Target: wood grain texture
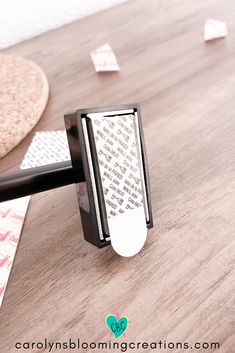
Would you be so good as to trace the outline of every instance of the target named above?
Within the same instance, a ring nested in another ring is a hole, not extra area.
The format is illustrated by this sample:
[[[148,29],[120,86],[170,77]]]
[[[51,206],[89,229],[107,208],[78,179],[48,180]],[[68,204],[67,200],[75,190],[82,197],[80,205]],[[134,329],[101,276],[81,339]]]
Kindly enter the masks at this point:
[[[0,315],[0,343],[2,352],[15,352],[14,345],[16,341],[39,340],[46,337],[50,340],[64,340],[69,337],[95,341],[109,339],[104,319],[107,314],[119,311],[131,320],[126,341],[149,341],[163,339],[170,341],[218,341],[221,345],[220,353],[235,353],[234,319],[235,289],[234,273],[235,193],[235,24],[234,20],[235,2],[231,0],[220,1],[164,0],[136,0],[79,21],[3,51],[23,55],[37,62],[47,74],[50,83],[51,97],[43,117],[33,131],[19,146],[0,162],[0,171],[12,170],[18,166],[35,131],[63,128],[63,114],[78,108],[137,102],[141,104],[142,115],[150,170],[154,224],[143,252],[131,259],[120,258],[108,247],[100,251],[84,241],[78,209],[73,185],[33,196]],[[89,57],[89,51],[108,41],[117,55],[121,69],[120,73],[96,74]],[[229,32],[228,38],[204,44],[202,33],[204,20],[209,17],[227,21]]]

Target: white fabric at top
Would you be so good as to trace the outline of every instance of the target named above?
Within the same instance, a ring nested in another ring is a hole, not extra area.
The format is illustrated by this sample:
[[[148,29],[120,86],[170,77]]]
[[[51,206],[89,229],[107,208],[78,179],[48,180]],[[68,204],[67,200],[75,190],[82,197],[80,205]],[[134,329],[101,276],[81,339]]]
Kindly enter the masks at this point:
[[[0,0],[0,49],[17,43],[21,41],[35,36],[41,33],[61,26],[104,9],[126,1],[127,0]]]

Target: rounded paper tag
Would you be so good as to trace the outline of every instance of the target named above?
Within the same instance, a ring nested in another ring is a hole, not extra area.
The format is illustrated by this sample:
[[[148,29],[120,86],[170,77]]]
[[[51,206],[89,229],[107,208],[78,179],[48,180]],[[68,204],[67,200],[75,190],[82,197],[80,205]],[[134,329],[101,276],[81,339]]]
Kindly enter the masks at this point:
[[[110,234],[111,244],[114,250],[121,256],[128,257],[136,255],[142,248],[146,240],[147,236],[147,231],[145,215],[143,207],[140,207],[132,210],[129,210],[124,213],[111,218],[108,221]]]

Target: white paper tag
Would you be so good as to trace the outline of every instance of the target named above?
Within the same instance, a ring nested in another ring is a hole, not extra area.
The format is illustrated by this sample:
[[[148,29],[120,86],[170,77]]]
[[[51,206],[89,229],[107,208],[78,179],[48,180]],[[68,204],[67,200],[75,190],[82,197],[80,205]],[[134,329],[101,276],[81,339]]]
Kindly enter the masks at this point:
[[[144,245],[147,237],[147,231],[145,215],[143,206],[132,210],[129,210],[122,214],[115,217],[110,218],[108,222],[109,226],[110,234],[111,244],[114,250],[120,255],[124,257],[128,257],[136,255],[140,251]]]
[[[118,64],[117,59],[110,45],[108,43],[94,50],[90,53],[91,58],[95,67],[96,72],[102,72],[117,71],[121,70]]]
[[[225,22],[211,19],[209,19],[205,22],[204,29],[204,40],[207,41],[215,39],[220,38],[226,37],[228,33],[227,26]]]

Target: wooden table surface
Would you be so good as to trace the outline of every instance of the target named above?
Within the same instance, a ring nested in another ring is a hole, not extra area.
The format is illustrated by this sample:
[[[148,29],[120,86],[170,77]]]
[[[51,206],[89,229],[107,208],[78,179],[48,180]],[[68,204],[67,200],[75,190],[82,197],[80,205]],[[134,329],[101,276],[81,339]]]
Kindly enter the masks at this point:
[[[82,107],[91,107],[140,102],[150,170],[154,226],[149,232],[147,243],[143,251],[133,258],[120,258],[110,247],[100,250],[84,241],[75,193],[73,185],[36,195],[32,198],[0,315],[0,352],[15,352],[14,344],[18,341],[63,340],[70,338],[97,342],[110,339],[104,319],[107,314],[119,312],[130,319],[126,341],[158,341],[221,342],[220,352],[235,352],[234,318],[235,288],[234,274],[235,188],[235,2],[231,0],[220,1],[166,0],[136,0],[94,15],[2,51],[26,56],[39,64],[48,76],[50,87],[50,100],[42,119],[24,141],[0,162],[0,172],[17,168],[35,132],[42,130],[60,129],[64,127],[63,114]],[[106,42],[110,43],[116,54],[121,68],[120,73],[96,74],[89,55],[90,51]],[[230,30],[227,38],[208,43],[203,42],[203,21],[208,17],[226,21]],[[190,351],[205,352],[201,349]]]

